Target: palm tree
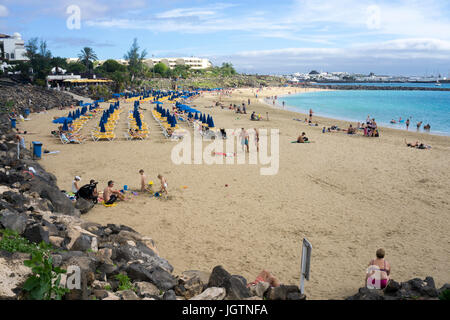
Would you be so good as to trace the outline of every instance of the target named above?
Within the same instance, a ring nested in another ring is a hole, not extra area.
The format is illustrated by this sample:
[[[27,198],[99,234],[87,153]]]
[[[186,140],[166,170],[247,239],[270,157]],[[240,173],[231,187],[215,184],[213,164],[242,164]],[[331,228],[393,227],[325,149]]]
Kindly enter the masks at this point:
[[[83,63],[86,67],[88,71],[89,73],[90,71],[90,66],[91,62],[99,60],[92,48],[88,47],[84,47],[81,51],[82,52],[78,55],[79,61]]]

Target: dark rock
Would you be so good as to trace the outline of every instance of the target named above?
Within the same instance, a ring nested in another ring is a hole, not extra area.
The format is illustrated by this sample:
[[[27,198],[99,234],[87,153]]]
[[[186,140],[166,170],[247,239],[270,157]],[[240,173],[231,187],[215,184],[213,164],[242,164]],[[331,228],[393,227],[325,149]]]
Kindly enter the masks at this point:
[[[121,261],[119,260],[129,261],[140,260],[144,261],[146,265],[153,266],[157,266],[170,272],[174,271],[173,270],[173,266],[170,265],[168,261],[156,255],[155,255],[153,251],[144,246],[138,247],[132,246],[127,244],[125,245],[121,245],[117,250],[115,260]],[[144,247],[147,249],[142,250]]]
[[[165,292],[163,296],[163,300],[176,300],[176,296],[174,291],[173,290],[169,290]]]
[[[52,223],[44,219],[42,219],[42,226],[44,226],[45,230],[48,231],[50,237],[51,236],[59,236],[60,234],[59,229]]]
[[[232,276],[221,266],[216,266],[213,270],[210,277],[207,287],[222,287],[226,289],[227,296],[226,297],[227,300],[240,300],[251,297],[249,289],[246,286],[246,280],[239,276]]]
[[[91,210],[94,207],[94,203],[85,199],[81,198],[80,198],[76,201],[75,205],[75,208],[79,210],[80,210],[81,214],[85,214]]]
[[[177,283],[174,277],[168,272],[162,268],[158,266],[153,266],[136,262],[131,264],[126,267],[126,272],[130,278],[135,281],[149,281],[156,285],[160,290],[166,291],[174,288]]]
[[[70,199],[55,186],[49,183],[43,179],[35,176],[35,178],[30,182],[32,186],[30,191],[39,193],[40,197],[46,199],[50,200],[56,212],[79,217],[79,210],[75,210],[75,209]]]
[[[295,300],[302,300],[303,298],[304,297],[300,294],[300,290],[297,286],[291,285],[281,285],[277,287],[270,287],[268,291],[266,293],[266,297],[270,300],[286,300],[290,299]]]
[[[39,243],[43,241],[47,243],[49,243],[49,233],[39,224],[33,224],[30,226],[28,226],[23,234],[23,237],[34,243]]]
[[[226,300],[240,300],[251,297],[250,291],[249,290],[246,286],[245,282],[239,277],[233,276],[230,277],[229,283],[225,288],[227,292]]]
[[[98,299],[100,299],[100,300],[105,298],[108,297],[108,291],[100,289],[94,289],[93,292],[94,296]]]
[[[289,292],[287,295],[286,301],[287,300],[306,300],[306,296],[305,295],[300,293],[300,291],[298,292]]]
[[[25,206],[26,199],[24,198],[22,194],[15,192],[9,191],[5,191],[2,196],[4,200],[5,200],[11,204],[13,208],[15,208],[17,211],[22,212],[26,211]]]
[[[357,294],[353,296],[346,299],[347,300],[384,300],[383,296],[382,291],[374,289],[369,289],[366,287],[362,287],[364,288],[360,288]]]
[[[0,211],[0,222],[6,229],[10,229],[15,231],[22,235],[24,231],[25,231],[27,223],[27,215],[24,213],[20,213],[6,209],[4,209]]]
[[[90,236],[83,234],[81,234],[76,240],[73,245],[71,249],[77,251],[86,251],[91,249],[92,242],[92,238]]]
[[[185,299],[189,299],[193,297],[198,295],[204,291],[205,284],[202,281],[198,275],[197,275],[190,278],[186,281],[182,279],[179,280],[179,284],[175,287],[175,292],[177,296],[181,296],[185,298]]]
[[[143,281],[141,282],[135,282],[134,284],[137,289],[138,294],[143,297],[148,297],[148,298],[152,297],[159,296],[161,290],[159,289],[153,284],[149,282],[145,282]]]
[[[401,286],[399,283],[393,280],[390,280],[387,286],[384,290],[385,294],[390,295],[394,295],[400,290]]]
[[[136,293],[131,290],[124,290],[122,291],[117,291],[116,294],[123,300],[140,300],[140,299],[136,294]]]
[[[106,275],[108,278],[115,275],[119,274],[119,268],[115,265],[110,264],[102,263],[99,267],[98,269],[101,273]]]
[[[207,287],[224,287],[228,283],[231,276],[222,266],[216,266],[212,271],[212,272],[209,279]]]

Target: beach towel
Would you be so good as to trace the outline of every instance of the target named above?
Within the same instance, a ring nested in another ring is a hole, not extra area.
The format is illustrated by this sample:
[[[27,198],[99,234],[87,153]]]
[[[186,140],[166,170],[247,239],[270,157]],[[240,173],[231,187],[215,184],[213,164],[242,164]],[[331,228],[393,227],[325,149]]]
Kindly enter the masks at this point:
[[[104,201],[100,202],[106,207],[114,207],[118,204],[116,202],[112,204],[105,204],[105,202]]]

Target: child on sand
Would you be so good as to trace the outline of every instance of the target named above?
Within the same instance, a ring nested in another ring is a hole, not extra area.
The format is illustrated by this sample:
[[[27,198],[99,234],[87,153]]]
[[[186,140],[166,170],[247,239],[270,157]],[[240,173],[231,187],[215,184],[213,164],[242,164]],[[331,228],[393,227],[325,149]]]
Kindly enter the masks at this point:
[[[160,193],[162,194],[163,192],[166,193],[167,196],[168,194],[167,186],[168,188],[168,186],[166,178],[164,178],[160,173],[158,176],[158,180],[159,178],[161,183],[161,188]]]
[[[139,173],[141,177],[141,192],[145,192],[147,190],[146,181],[147,178],[145,174],[144,175],[144,170],[142,169],[138,171],[140,172]]]

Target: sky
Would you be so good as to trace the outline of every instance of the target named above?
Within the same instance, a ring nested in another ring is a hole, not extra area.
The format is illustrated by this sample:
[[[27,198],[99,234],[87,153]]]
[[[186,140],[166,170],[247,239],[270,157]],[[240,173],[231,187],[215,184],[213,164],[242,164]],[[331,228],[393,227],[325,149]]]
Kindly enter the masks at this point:
[[[333,72],[371,73],[390,75],[441,75],[450,77],[450,1],[433,0],[302,0],[273,1],[261,0],[235,1],[171,0],[0,0],[0,33],[11,34],[19,32],[25,41],[33,37],[45,39],[53,56],[76,57],[84,46],[92,47],[100,59],[122,59],[136,37],[141,48],[148,52],[147,57],[183,57],[196,56],[210,59],[216,66],[224,62],[231,62],[239,72],[265,74],[288,74],[313,70]]]

